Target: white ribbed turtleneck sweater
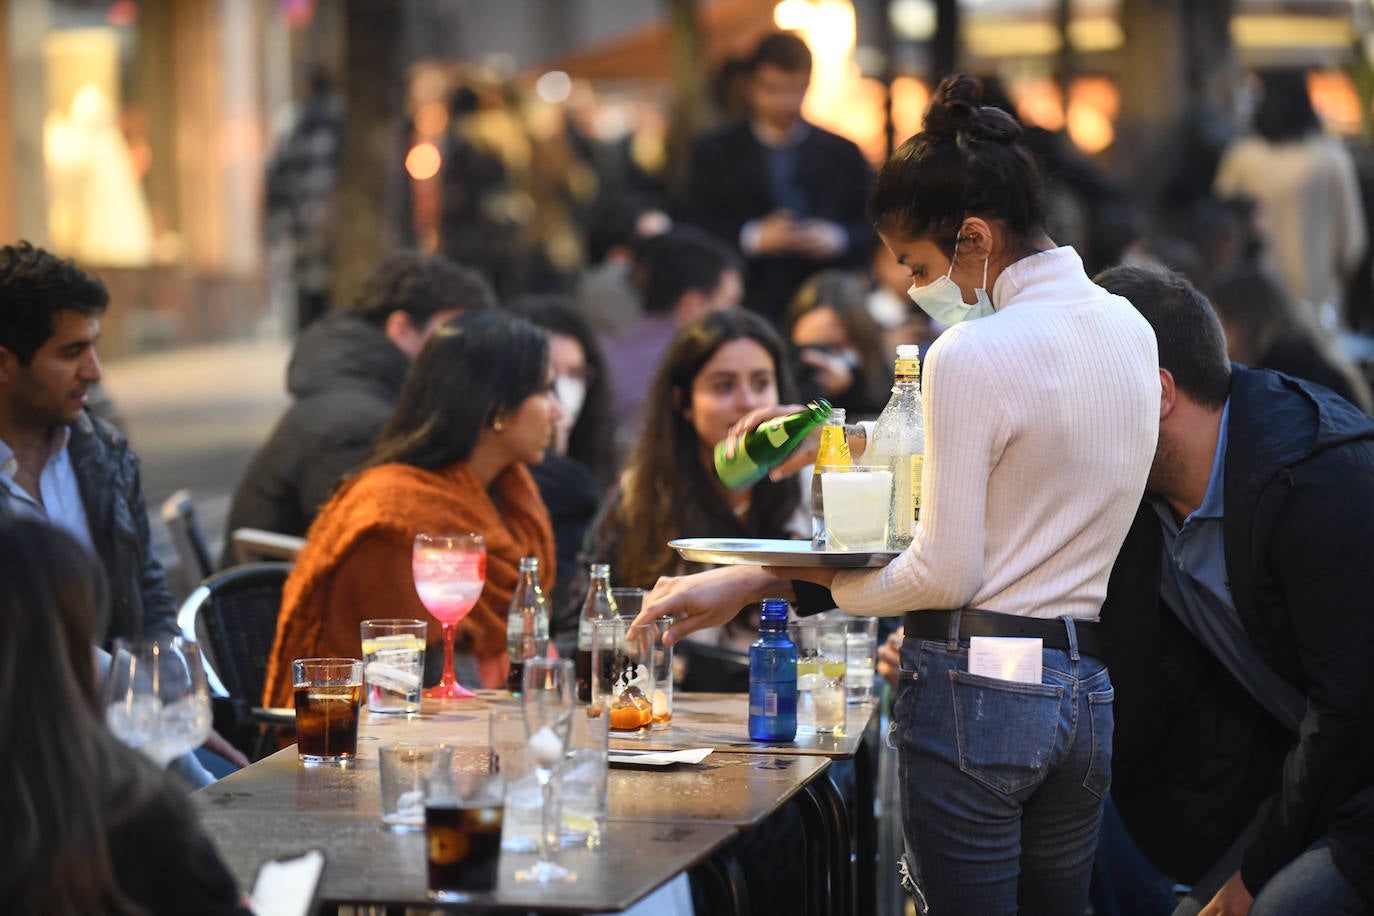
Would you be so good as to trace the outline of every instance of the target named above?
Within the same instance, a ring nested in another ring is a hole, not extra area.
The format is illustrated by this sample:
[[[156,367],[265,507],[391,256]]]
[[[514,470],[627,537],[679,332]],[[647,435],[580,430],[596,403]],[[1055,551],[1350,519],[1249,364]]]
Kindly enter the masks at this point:
[[[843,570],[831,586],[838,607],[854,615],[891,615],[911,610],[971,607],[1026,616],[1091,618],[1100,612],[1110,570],[1139,505],[1156,444],[1160,402],[1157,348],[1152,328],[1133,306],[1090,282],[1074,249],[1063,247],[1026,257],[1002,271],[991,294],[997,313],[949,328],[931,347],[924,365],[923,403],[926,438],[921,517],[911,546],[883,570]]]

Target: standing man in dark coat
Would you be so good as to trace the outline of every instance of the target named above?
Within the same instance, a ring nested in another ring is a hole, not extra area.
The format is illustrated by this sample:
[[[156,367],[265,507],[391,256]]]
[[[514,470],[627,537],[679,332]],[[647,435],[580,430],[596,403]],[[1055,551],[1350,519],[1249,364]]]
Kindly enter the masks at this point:
[[[701,138],[693,150],[685,192],[679,208],[681,221],[698,225],[742,251],[747,263],[745,306],[778,323],[797,288],[811,275],[827,267],[864,268],[878,243],[866,217],[866,207],[874,175],[854,143],[803,120],[801,110],[811,75],[811,53],[799,36],[778,32],[763,39],[750,61],[749,117]]]
[[[1176,914],[1283,913],[1354,912],[1374,899],[1374,422],[1328,390],[1284,375],[1229,364],[1222,329],[1208,302],[1180,276],[1157,268],[1117,267],[1097,278],[1106,289],[1131,301],[1148,318],[1158,337],[1162,387],[1159,443],[1140,513],[1115,565],[1102,618],[1110,639],[1108,658],[1117,695],[1112,796],[1132,837],[1157,866],[1194,886]]]
[[[297,342],[288,371],[287,386],[295,400],[251,462],[235,492],[228,519],[227,533],[245,526],[302,537],[342,476],[360,464],[380,429],[390,417],[410,363],[435,328],[464,311],[494,307],[494,297],[483,277],[439,255],[404,252],[387,257],[367,280],[353,309],[321,319],[305,331]],[[231,542],[226,545],[221,565],[235,563]]]
[[[138,461],[122,434],[87,411],[87,392],[102,376],[95,345],[109,297],[103,282],[71,262],[23,242],[0,248],[0,517],[33,517],[63,529],[100,559],[110,591],[107,615],[97,630],[101,644],[108,646],[116,637],[180,635],[163,569],[153,553]]]

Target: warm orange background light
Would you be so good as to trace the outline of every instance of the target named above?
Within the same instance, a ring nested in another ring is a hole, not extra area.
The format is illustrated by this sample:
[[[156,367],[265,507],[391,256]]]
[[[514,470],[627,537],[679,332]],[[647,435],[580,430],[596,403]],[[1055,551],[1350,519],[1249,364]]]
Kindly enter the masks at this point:
[[[416,181],[424,181],[437,176],[441,163],[441,156],[437,148],[434,144],[426,142],[415,145],[409,152],[405,160],[405,167],[409,175]]]

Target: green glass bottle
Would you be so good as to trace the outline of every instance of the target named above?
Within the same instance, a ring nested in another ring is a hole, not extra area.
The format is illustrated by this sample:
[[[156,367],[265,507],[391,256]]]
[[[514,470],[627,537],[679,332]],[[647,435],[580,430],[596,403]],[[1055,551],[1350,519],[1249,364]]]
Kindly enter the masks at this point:
[[[831,414],[833,408],[827,400],[819,398],[808,403],[803,411],[766,421],[744,435],[732,459],[726,457],[724,441],[716,444],[714,451],[714,465],[717,476],[728,489],[739,490],[758,482],[793,452],[807,435]]]

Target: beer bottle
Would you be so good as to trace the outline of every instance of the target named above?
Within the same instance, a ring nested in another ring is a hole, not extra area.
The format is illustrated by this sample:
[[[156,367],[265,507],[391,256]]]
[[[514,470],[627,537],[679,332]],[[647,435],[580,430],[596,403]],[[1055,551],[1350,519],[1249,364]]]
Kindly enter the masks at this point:
[[[910,544],[919,515],[925,441],[920,385],[919,347],[915,345],[899,345],[897,351],[891,398],[875,422],[865,458],[867,464],[889,467],[892,471],[893,497],[889,520],[889,550],[903,550]]]
[[[506,686],[512,697],[521,695],[524,662],[529,659],[546,656],[549,637],[549,607],[539,581],[539,560],[534,557],[523,557],[519,563],[519,579],[507,614],[507,645],[510,668]]]
[[[616,619],[619,615],[619,609],[610,589],[610,568],[608,564],[594,563],[590,565],[590,581],[587,595],[582,607],[578,632],[578,641],[575,665],[578,698],[580,702],[591,703],[591,677],[592,621],[599,619]]]
[[[800,412],[768,420],[744,435],[737,447],[733,458],[726,458],[724,441],[716,444],[714,452],[714,465],[717,476],[728,489],[739,490],[758,482],[793,452],[808,434],[831,414],[832,408],[827,400],[819,398],[811,402]]]
[[[846,410],[836,407],[822,425],[820,446],[813,474],[811,486],[812,550],[824,550],[828,546],[824,522],[821,468],[825,466],[851,466],[852,461],[845,433]]]
[[[787,602],[780,598],[766,598],[762,603],[759,637],[750,648],[748,733],[752,741],[790,741],[795,739],[797,724],[797,650],[787,632]]]

